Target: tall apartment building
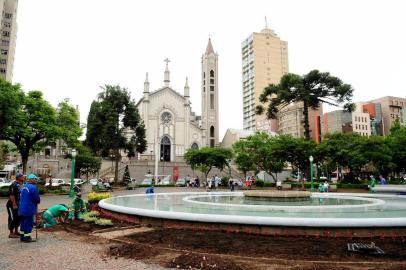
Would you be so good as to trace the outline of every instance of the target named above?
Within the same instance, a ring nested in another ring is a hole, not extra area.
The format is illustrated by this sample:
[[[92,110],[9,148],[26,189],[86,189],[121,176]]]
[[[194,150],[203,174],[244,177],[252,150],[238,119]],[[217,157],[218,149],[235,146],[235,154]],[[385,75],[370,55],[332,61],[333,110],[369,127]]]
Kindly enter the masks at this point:
[[[16,42],[17,22],[16,23],[17,12],[18,0],[0,0],[0,10],[2,15],[1,20],[1,30],[0,53],[0,77],[8,81],[12,81],[13,74],[14,58]]]
[[[283,75],[289,72],[288,59],[288,45],[286,41],[282,41],[275,33],[274,31],[266,26],[262,31],[258,33],[254,32],[242,42],[242,73],[243,107],[243,126],[244,130],[264,130],[278,132],[278,127],[277,120],[267,120],[265,115],[255,115],[255,109],[259,103],[259,97],[265,88],[270,84],[277,84]]]
[[[404,122],[402,111],[406,106],[406,98],[397,97],[389,96],[384,97],[369,101],[371,103],[380,104],[381,109],[382,113],[382,123],[383,135],[390,135],[390,129],[397,118],[402,124]]]

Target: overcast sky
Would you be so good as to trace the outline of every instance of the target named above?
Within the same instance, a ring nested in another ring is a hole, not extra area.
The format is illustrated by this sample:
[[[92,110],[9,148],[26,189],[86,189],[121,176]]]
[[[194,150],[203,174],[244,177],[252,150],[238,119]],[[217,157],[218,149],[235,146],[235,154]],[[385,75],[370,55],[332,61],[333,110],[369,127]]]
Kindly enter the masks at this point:
[[[185,77],[189,77],[193,112],[201,113],[200,94],[200,61],[210,34],[214,49],[219,55],[220,127],[220,141],[227,128],[242,128],[241,47],[241,42],[253,32],[258,32],[264,28],[264,17],[267,16],[269,25],[283,40],[288,41],[290,72],[302,74],[314,69],[330,72],[355,88],[354,101],[366,100],[386,95],[406,97],[406,87],[404,81],[406,69],[406,1],[348,1],[258,0],[241,1],[153,0],[141,1],[127,0],[20,0],[17,18],[18,24],[17,43],[13,81],[21,83],[25,90],[42,90],[49,101],[55,105],[64,98],[69,98],[73,104],[80,105],[81,122],[85,123],[91,102],[100,91],[99,86],[106,84],[118,84],[131,90],[132,97],[137,100],[142,96],[145,72],[149,72],[151,91],[163,86],[164,58],[170,58],[171,84],[178,92],[183,93]]]

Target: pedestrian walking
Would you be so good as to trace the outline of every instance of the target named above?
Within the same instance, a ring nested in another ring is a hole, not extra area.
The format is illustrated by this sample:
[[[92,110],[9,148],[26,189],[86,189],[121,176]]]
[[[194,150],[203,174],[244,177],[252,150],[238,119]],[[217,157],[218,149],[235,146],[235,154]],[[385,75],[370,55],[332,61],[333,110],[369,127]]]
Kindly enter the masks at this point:
[[[379,175],[380,183],[382,185],[386,185],[386,179],[381,175]]]
[[[18,209],[18,213],[21,221],[20,232],[20,240],[23,242],[36,242],[32,239],[31,234],[33,228],[34,222],[34,218],[37,212],[37,207],[40,202],[40,198],[38,189],[36,185],[37,181],[37,176],[31,173],[28,177],[28,182],[21,188],[20,195],[20,204]]]
[[[12,183],[9,188],[9,191],[8,200],[6,204],[6,207],[8,215],[8,220],[9,238],[17,238],[21,237],[19,235],[18,228],[20,225],[20,219],[18,213],[19,204],[20,200],[20,190],[24,181],[24,175],[20,173],[16,173],[16,180],[12,182]]]

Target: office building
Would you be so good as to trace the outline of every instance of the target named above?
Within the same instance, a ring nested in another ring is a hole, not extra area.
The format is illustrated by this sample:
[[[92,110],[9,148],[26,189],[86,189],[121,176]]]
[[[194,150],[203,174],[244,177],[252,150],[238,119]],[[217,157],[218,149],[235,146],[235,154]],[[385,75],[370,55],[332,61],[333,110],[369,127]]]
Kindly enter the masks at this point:
[[[1,20],[1,30],[0,53],[0,77],[8,81],[12,81],[13,74],[14,58],[16,43],[17,21],[16,22],[18,1],[16,0],[0,0],[0,10],[2,15]]]

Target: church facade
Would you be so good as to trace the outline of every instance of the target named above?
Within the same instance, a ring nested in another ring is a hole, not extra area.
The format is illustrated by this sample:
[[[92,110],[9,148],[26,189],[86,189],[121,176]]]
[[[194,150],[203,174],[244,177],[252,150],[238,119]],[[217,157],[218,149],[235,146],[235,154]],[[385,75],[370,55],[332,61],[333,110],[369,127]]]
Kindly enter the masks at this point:
[[[206,51],[202,56],[202,84],[201,88],[202,106],[202,116],[196,115],[192,110],[190,100],[190,90],[187,77],[182,95],[170,86],[170,73],[168,65],[170,60],[166,59],[166,68],[164,74],[164,86],[156,90],[151,92],[147,74],[144,84],[143,96],[137,104],[140,115],[144,122],[146,130],[147,150],[140,154],[140,159],[166,161],[174,162],[183,161],[183,155],[190,148],[200,148],[206,146],[214,146],[218,145],[218,111],[218,55],[214,52],[210,38],[209,40]]]

